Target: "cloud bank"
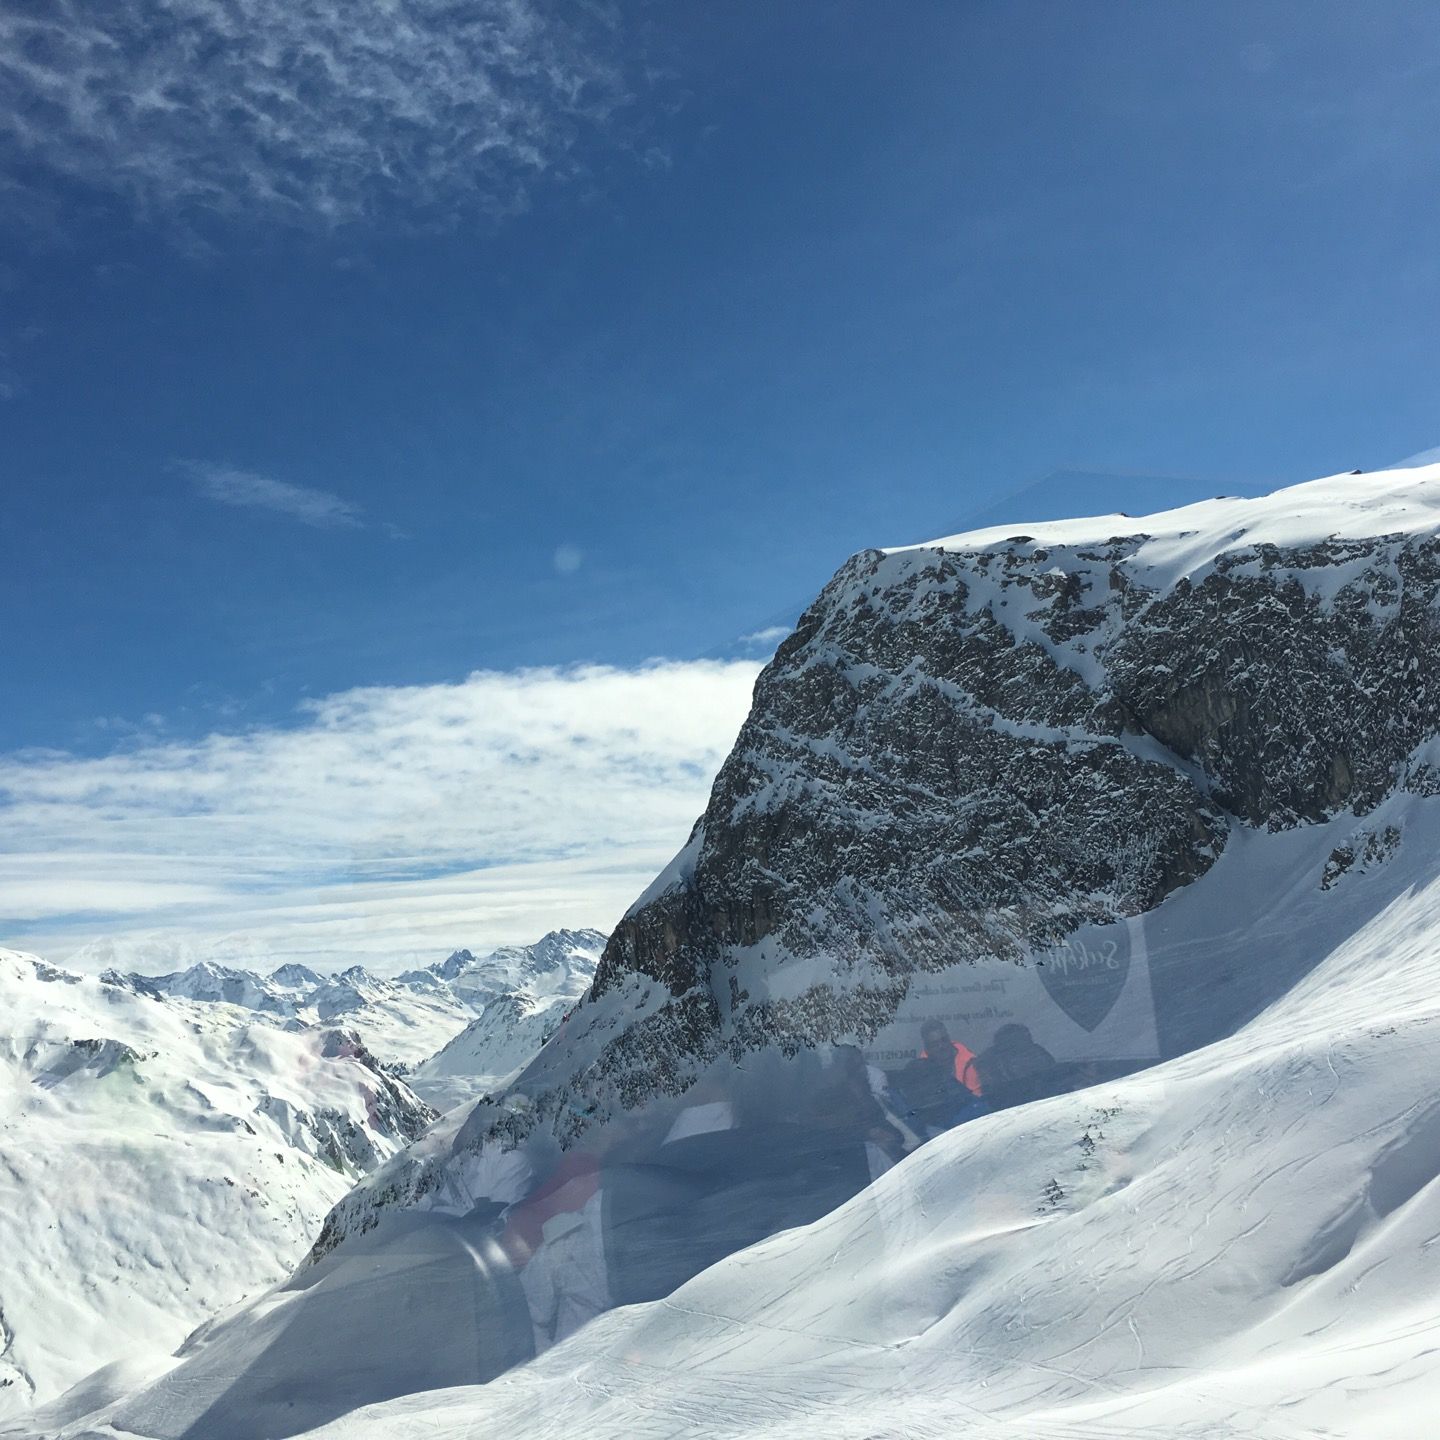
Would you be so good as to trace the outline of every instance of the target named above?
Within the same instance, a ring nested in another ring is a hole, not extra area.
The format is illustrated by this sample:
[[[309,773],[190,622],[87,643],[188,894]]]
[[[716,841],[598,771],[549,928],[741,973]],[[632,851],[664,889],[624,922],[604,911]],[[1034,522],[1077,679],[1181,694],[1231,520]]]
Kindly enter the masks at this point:
[[[355,689],[304,706],[298,724],[169,743],[153,742],[94,759],[45,750],[0,756],[0,941],[63,961],[101,937],[120,936],[122,948],[240,949],[324,968],[354,962],[400,968],[455,949],[531,939],[559,924],[610,926],[683,843],[746,713],[758,666],[749,662],[659,662],[633,669],[591,667],[477,673],[457,684]]]
[[[135,0],[100,6],[76,0],[0,0],[0,146],[13,184],[38,170],[121,198],[143,216],[213,213],[322,227],[345,224],[397,200],[412,218],[447,221],[469,212],[507,213],[524,205],[528,185],[541,173],[570,173],[580,137],[604,129],[628,99],[613,23],[604,7],[522,0],[368,0]]]

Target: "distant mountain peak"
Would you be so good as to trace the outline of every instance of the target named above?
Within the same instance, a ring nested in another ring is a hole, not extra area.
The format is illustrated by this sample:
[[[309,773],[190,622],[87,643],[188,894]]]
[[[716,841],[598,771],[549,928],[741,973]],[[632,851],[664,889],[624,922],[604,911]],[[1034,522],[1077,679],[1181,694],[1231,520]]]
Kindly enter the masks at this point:
[[[302,989],[318,987],[323,981],[320,975],[305,965],[295,962],[289,962],[278,967],[270,972],[269,979],[271,983],[289,989]]]
[[[446,980],[452,980],[475,962],[475,957],[469,949],[457,949],[443,961],[436,962],[429,967],[430,972]]]

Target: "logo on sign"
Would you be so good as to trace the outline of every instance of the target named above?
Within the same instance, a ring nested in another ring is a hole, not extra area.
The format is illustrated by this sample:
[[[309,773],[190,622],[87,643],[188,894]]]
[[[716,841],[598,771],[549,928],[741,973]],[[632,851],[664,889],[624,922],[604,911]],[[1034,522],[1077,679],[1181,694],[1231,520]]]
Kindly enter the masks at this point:
[[[1113,1010],[1128,979],[1131,966],[1131,933],[1128,924],[1105,927],[1104,938],[1074,939],[1037,957],[1037,965],[1042,984],[1052,1000],[1069,1018],[1088,1032],[1093,1032]]]

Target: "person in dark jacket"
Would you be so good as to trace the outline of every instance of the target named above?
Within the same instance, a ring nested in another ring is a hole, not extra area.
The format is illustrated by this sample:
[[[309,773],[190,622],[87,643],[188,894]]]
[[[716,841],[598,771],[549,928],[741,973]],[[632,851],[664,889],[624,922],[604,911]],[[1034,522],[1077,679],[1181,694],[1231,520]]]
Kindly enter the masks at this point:
[[[1028,1102],[1050,1092],[1055,1078],[1056,1062],[1053,1056],[1035,1041],[1025,1024],[1009,1023],[998,1028],[990,1045],[977,1056],[974,1063],[987,1101],[998,1109]]]
[[[888,1118],[878,1098],[862,1053],[855,1045],[842,1044],[833,1047],[827,1072],[811,1097],[808,1119],[811,1124],[839,1136],[848,1136],[876,1147],[892,1164],[904,1157],[905,1139]]]

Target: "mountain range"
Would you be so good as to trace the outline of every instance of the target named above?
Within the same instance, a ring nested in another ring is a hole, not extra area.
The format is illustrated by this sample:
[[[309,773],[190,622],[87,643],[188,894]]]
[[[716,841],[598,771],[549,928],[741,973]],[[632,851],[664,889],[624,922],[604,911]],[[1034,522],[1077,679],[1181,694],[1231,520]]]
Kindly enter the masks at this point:
[[[435,1112],[377,1062],[352,1030],[275,1024],[234,1005],[152,996],[99,978],[76,975],[14,951],[0,951],[0,1369],[0,1416],[52,1396],[100,1364],[172,1349],[203,1319],[282,1278],[306,1247],[325,1212],[360,1175],[423,1133]]]
[[[450,1043],[491,1004],[508,996],[523,1004],[577,997],[587,985],[606,937],[596,930],[561,930],[551,932],[533,944],[504,946],[478,957],[465,948],[427,967],[384,978],[358,965],[323,976],[293,961],[269,971],[229,966],[214,959],[198,959],[183,969],[158,974],[108,967],[101,972],[106,982],[141,993],[195,1001],[233,1004],[260,1014],[310,1023],[343,1024],[362,1033],[369,1048],[382,1062],[408,1074]],[[71,961],[89,965],[112,949],[95,945]]]

